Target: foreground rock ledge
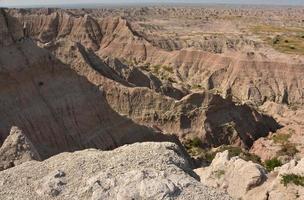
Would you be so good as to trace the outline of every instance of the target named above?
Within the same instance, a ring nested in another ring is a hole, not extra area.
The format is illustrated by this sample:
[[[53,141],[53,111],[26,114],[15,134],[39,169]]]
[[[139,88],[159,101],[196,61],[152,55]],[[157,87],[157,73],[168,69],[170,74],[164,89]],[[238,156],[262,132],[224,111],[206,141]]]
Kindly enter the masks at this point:
[[[117,199],[123,200],[134,199],[184,199],[225,200],[231,199],[228,195],[218,192],[211,188],[204,186],[197,180],[187,160],[177,145],[165,142],[166,143],[138,143],[124,146],[112,151],[101,151],[92,149],[70,153],[62,153],[42,162],[34,161],[30,161],[10,169],[0,172],[0,199],[12,199],[16,200],[21,199],[41,199],[45,200],[50,199],[90,199],[94,200]]]

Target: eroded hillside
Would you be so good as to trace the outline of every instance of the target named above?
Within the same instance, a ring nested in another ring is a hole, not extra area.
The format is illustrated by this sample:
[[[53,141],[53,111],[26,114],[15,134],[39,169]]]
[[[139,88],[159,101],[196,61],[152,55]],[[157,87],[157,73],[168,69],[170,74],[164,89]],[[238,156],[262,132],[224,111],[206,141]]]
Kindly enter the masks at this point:
[[[169,145],[178,156],[172,156],[186,164],[186,174],[179,174],[180,177],[192,176],[199,179],[190,168],[195,164],[200,166],[211,165],[198,171],[203,183],[213,187],[219,187],[233,197],[250,199],[255,190],[262,191],[261,197],[277,198],[277,193],[286,198],[290,192],[283,187],[278,174],[300,166],[297,162],[304,154],[303,132],[304,60],[302,49],[304,32],[301,8],[207,8],[152,8],[92,9],[0,9],[0,168],[5,180],[10,180],[11,173],[27,173],[34,167],[42,172],[25,189],[32,188],[29,197],[42,196],[46,198],[63,195],[67,199],[75,188],[65,186],[65,174],[44,170],[42,166],[55,164],[72,173],[76,173],[65,165],[60,165],[58,161],[62,158],[68,160],[72,157],[83,159],[84,153],[64,154],[52,157],[56,154],[91,148],[110,150],[126,144],[149,141],[174,141],[179,147]],[[138,178],[125,183],[138,185],[147,180],[140,175],[148,173],[151,180],[163,180],[155,189],[155,197],[166,195],[173,198],[190,199],[198,194],[214,199],[219,195],[209,188],[205,188],[193,179],[185,185],[173,178],[163,177],[162,172],[154,171],[135,171],[133,175]],[[74,195],[90,198],[127,198],[123,186],[112,184],[107,189],[94,187],[89,179],[82,187],[91,187]],[[246,176],[242,190],[236,191],[239,182],[233,170],[240,162],[249,168]],[[107,175],[106,181],[114,182],[130,175],[126,174]],[[108,154],[103,152],[91,152],[93,158],[98,158]],[[163,148],[160,144],[141,145],[155,150],[155,146]],[[146,197],[147,193],[138,193],[138,187],[132,195]],[[301,189],[297,186],[290,195],[297,196]],[[13,186],[18,187],[23,184],[23,179]],[[271,183],[278,185],[277,190],[270,187]],[[157,153],[168,154],[167,148]],[[228,150],[220,155],[212,162],[216,154]],[[159,164],[163,165],[167,158],[163,157]],[[129,149],[140,150],[137,144]],[[269,172],[284,164],[280,170]],[[109,154],[118,155],[121,150]],[[126,163],[132,164],[132,160],[126,159]],[[76,181],[68,175],[68,181]],[[194,159],[189,158],[185,148]],[[82,164],[72,163],[76,168]],[[101,187],[99,177],[96,183]],[[199,188],[195,193],[194,184]],[[142,162],[134,165],[142,166]],[[129,151],[127,146],[122,148]]]

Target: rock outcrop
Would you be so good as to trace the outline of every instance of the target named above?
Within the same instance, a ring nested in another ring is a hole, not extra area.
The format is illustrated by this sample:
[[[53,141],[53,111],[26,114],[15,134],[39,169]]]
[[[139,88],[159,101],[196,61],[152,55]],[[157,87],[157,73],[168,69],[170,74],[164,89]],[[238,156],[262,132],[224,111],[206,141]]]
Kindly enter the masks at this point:
[[[231,199],[229,196],[212,188],[207,187],[191,176],[195,176],[187,160],[178,146],[172,143],[138,143],[121,147],[112,151],[103,152],[98,150],[90,149],[73,153],[63,153],[42,162],[38,162],[34,161],[25,163],[19,166],[0,172],[0,183],[1,187],[0,194],[1,199],[42,199],[46,200],[55,198],[60,199],[90,199],[94,200],[103,199],[166,199],[172,199],[191,200],[195,199],[218,200],[226,200]]]
[[[0,171],[3,170],[16,166],[28,161],[35,160],[41,160],[41,158],[35,147],[31,142],[22,132],[18,127],[12,127],[10,134],[6,139],[2,145],[0,149]]]
[[[257,187],[250,191],[244,197],[244,199],[252,200],[257,199],[266,199],[271,200],[284,199],[289,200],[300,199],[304,199],[304,189],[303,184],[304,170],[304,158],[299,161],[293,160],[279,168],[275,168],[274,172],[268,174],[268,179],[265,183],[258,187]],[[290,179],[287,181],[283,181],[284,177]],[[299,180],[295,180],[295,176],[299,176]],[[287,177],[293,177],[293,179]]]
[[[196,169],[195,172],[201,177],[201,182],[209,186],[220,188],[236,199],[253,200],[273,200],[282,199],[291,200],[304,198],[304,186],[303,188],[304,172],[303,167],[304,163],[304,159],[297,161],[293,160],[281,167],[275,168],[273,172],[267,173],[265,169],[261,165],[245,161],[237,157],[229,158],[228,155],[228,150],[222,153],[218,153],[212,163],[209,167]],[[289,180],[283,181],[284,177]]]
[[[303,121],[304,117],[304,110],[302,106],[297,106],[295,105],[291,106],[283,105],[272,102],[268,102],[259,108],[264,112],[274,117],[276,121],[280,123],[283,127],[275,132],[259,139],[255,141],[250,151],[255,154],[261,157],[262,161],[276,157],[282,157],[288,158],[287,160],[293,159],[295,157],[302,158],[304,154],[304,147],[302,143],[304,137],[303,133],[304,125]],[[287,154],[284,150],[286,151],[287,148]]]
[[[266,170],[261,166],[257,164],[250,162],[245,161],[237,157],[229,158],[228,151],[224,151],[223,153],[218,153],[214,159],[209,167],[198,169],[194,171],[201,177],[201,182],[209,186],[216,187],[220,188],[229,193],[233,198],[238,199],[242,199],[248,191],[264,183],[267,179],[266,174]]]

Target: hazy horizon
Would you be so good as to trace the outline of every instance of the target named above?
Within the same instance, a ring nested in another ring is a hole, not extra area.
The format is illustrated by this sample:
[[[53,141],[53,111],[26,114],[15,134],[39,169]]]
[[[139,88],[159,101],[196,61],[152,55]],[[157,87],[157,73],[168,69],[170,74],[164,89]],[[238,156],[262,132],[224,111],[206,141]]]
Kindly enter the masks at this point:
[[[191,0],[187,1],[183,0],[169,0],[165,1],[157,0],[115,0],[117,1],[109,0],[73,0],[75,1],[67,0],[53,0],[49,1],[41,0],[0,0],[0,7],[20,7],[43,6],[49,6],[54,5],[58,6],[63,5],[80,5],[78,4],[87,5],[98,4],[103,5],[101,4],[108,5],[127,5],[129,4],[134,5],[138,4],[142,5],[147,4],[230,4],[253,5],[288,5],[292,6],[297,5],[304,5],[304,0],[267,0],[269,1],[263,0],[213,0]]]

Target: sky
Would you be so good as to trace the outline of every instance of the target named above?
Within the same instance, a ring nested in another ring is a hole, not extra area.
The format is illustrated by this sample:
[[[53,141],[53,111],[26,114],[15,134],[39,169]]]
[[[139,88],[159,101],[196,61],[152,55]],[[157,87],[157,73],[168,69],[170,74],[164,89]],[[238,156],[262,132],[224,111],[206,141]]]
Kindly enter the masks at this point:
[[[280,5],[304,5],[304,0],[0,0],[0,7],[22,6],[41,5],[52,5],[75,4],[107,4],[111,5],[116,4],[137,4],[135,3],[143,4],[148,3],[146,4],[161,3],[208,3],[208,4],[212,3],[235,4],[257,4]]]

